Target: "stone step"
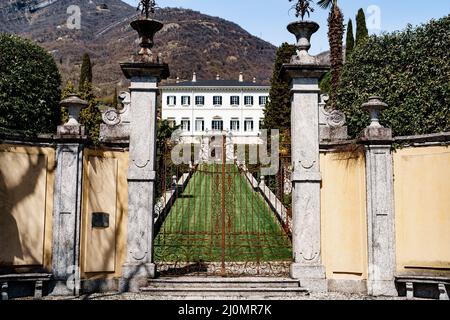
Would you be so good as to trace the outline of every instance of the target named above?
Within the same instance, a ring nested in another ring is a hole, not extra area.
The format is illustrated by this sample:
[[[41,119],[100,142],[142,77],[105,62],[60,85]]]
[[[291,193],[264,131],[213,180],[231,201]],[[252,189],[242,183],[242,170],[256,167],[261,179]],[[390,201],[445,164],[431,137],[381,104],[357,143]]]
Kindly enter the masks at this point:
[[[182,277],[178,278],[169,278],[153,279],[149,281],[149,287],[154,288],[232,288],[300,288],[300,283],[298,280],[279,278],[203,278]]]
[[[296,299],[304,297],[309,294],[307,290],[303,288],[226,288],[228,287],[216,288],[157,288],[147,287],[141,289],[141,292],[156,298],[176,300],[186,299],[193,300],[216,299],[220,300],[231,299],[241,299],[258,300],[283,298]]]
[[[181,300],[185,299],[200,300],[208,299],[219,300],[244,299],[253,300],[276,299],[300,299],[309,294],[307,289],[300,287],[299,280],[272,278],[193,278],[186,277],[182,278],[173,278],[151,279],[147,287],[141,288],[141,292],[147,294],[154,299],[166,299]]]

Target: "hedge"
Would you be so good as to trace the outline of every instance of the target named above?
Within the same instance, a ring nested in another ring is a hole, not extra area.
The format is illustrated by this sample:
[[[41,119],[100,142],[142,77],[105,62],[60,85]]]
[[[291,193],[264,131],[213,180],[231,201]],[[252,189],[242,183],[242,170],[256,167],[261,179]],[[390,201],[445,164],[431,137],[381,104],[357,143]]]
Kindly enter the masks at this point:
[[[0,130],[9,132],[50,133],[54,133],[60,121],[60,110],[59,103],[61,94],[60,89],[61,77],[52,56],[42,48],[28,40],[10,34],[0,34]]]
[[[350,135],[356,137],[369,122],[369,118],[366,111],[361,108],[362,103],[366,102],[371,95],[379,95],[389,106],[382,114],[381,120],[382,124],[393,129],[394,135],[407,135],[424,134],[450,131],[450,121],[449,117],[450,97],[450,15],[438,20],[433,20],[426,24],[415,28],[409,25],[404,31],[370,37],[367,42],[356,47],[344,67],[339,91],[337,93],[337,107],[347,115]]]

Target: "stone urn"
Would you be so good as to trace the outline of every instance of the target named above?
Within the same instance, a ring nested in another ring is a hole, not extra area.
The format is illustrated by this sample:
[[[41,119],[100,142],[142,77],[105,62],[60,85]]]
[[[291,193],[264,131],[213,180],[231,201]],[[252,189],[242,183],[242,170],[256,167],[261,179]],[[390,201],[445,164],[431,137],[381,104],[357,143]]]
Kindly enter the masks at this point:
[[[381,97],[375,96],[371,96],[373,97],[370,97],[368,102],[363,104],[362,107],[369,112],[370,116],[371,122],[369,127],[376,128],[380,128],[382,127],[379,121],[380,117],[380,113],[389,106],[385,103],[381,101]]]
[[[163,23],[159,21],[151,19],[140,19],[134,21],[130,24],[132,28],[138,32],[140,40],[139,44],[141,48],[138,54],[144,62],[153,62],[151,49],[154,45],[154,35],[163,28]]]
[[[79,98],[79,96],[75,94],[70,94],[68,97],[60,102],[61,107],[62,107],[66,108],[69,114],[69,120],[63,125],[66,126],[78,126],[80,125],[78,121],[79,117],[81,111],[88,106],[88,102]]]
[[[80,113],[82,110],[88,106],[88,102],[79,98],[76,94],[71,94],[65,99],[60,102],[60,106],[68,110],[69,115],[69,119],[66,123],[61,126],[58,126],[57,131],[58,135],[64,136],[65,135],[69,135],[73,136],[84,135],[84,127],[78,122]]]
[[[298,21],[288,24],[287,28],[289,32],[295,35],[297,42],[296,46],[297,48],[297,56],[293,56],[291,63],[313,64],[317,64],[316,58],[311,56],[308,52],[311,46],[310,40],[312,35],[319,30],[319,26],[316,22],[308,21]]]

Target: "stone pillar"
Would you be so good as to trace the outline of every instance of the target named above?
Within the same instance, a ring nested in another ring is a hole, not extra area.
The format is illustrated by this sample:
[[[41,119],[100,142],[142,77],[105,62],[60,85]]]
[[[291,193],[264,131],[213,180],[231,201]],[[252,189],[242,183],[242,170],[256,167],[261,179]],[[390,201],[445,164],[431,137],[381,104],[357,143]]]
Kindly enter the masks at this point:
[[[147,14],[146,19],[139,19],[131,22],[131,27],[138,32],[140,40],[140,51],[135,61],[120,64],[122,70],[127,79],[131,80],[130,93],[131,120],[128,183],[128,218],[127,257],[122,272],[122,278],[119,285],[121,291],[138,292],[141,287],[146,285],[149,278],[156,278],[156,266],[153,259],[153,252],[155,205],[155,186],[156,174],[155,170],[156,162],[156,146],[157,104],[158,82],[162,79],[166,79],[169,75],[168,65],[160,62],[159,56],[155,58],[150,49],[154,46],[154,34],[163,28],[163,24],[157,20],[149,19]]]
[[[156,155],[156,131],[157,119],[156,109],[158,86],[159,79],[168,77],[168,65],[145,63],[121,63],[122,70],[131,83],[130,89],[131,97],[131,123],[128,179],[128,222],[127,259],[123,269],[123,273],[120,290],[136,292],[142,286],[146,284],[148,279],[156,277],[156,266],[153,261],[154,215],[154,190],[156,175],[155,169]]]
[[[318,84],[320,77],[328,71],[328,67],[320,64],[318,60],[307,53],[310,47],[309,40],[312,34],[318,30],[319,26],[313,22],[302,21],[292,23],[288,26],[288,30],[297,36],[297,55],[292,58],[290,64],[282,65],[281,76],[290,81],[292,97],[291,124],[292,164],[293,168],[292,179],[292,205],[293,225],[292,229],[293,253],[293,263],[291,267],[291,277],[300,280],[301,285],[313,291],[322,292],[327,291],[327,284],[325,276],[325,270],[321,260],[321,223],[320,200],[320,187],[321,181],[319,151],[319,98],[320,90]]]
[[[381,102],[379,97],[370,97],[369,102],[362,105],[371,113],[371,124],[363,132],[361,139],[366,146],[367,217],[368,225],[368,294],[376,296],[394,296],[398,295],[395,285],[395,224],[393,178],[393,161],[391,149],[392,145],[392,133],[391,129],[383,127],[379,124],[379,112],[388,106]]]
[[[79,295],[79,262],[81,203],[83,161],[83,145],[86,140],[84,133],[84,127],[78,123],[78,116],[81,111],[88,103],[73,95],[61,102],[62,106],[67,108],[69,112],[69,121],[65,124],[58,127],[57,136],[58,141],[56,153],[57,167],[55,182],[54,199],[53,230],[52,261],[52,270],[54,281],[53,295]]]

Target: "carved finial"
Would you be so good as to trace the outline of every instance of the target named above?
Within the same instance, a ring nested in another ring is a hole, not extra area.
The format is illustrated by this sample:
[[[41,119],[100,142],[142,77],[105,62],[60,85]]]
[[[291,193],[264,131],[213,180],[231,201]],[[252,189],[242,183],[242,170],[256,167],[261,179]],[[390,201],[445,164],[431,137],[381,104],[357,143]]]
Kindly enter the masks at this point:
[[[140,1],[137,8],[138,12],[140,9],[141,13],[141,14],[145,14],[146,18],[148,19],[150,14],[155,14],[156,2],[155,0],[140,0]]]
[[[314,12],[314,8],[311,7],[311,2],[314,2],[311,0],[297,0],[297,4],[292,7],[292,9],[295,9],[296,13],[296,17],[301,17],[301,18],[303,21],[306,14],[310,17],[310,13]],[[289,0],[289,2],[295,1],[293,0]]]
[[[377,96],[373,96],[371,97],[370,97],[368,102],[363,104],[362,107],[368,111],[370,113],[371,123],[369,127],[373,127],[378,128],[382,127],[379,121],[381,111],[382,111],[388,107],[389,106],[385,103],[381,101],[381,97]]]
[[[243,82],[244,80],[243,72],[240,72],[239,77],[239,82]]]

